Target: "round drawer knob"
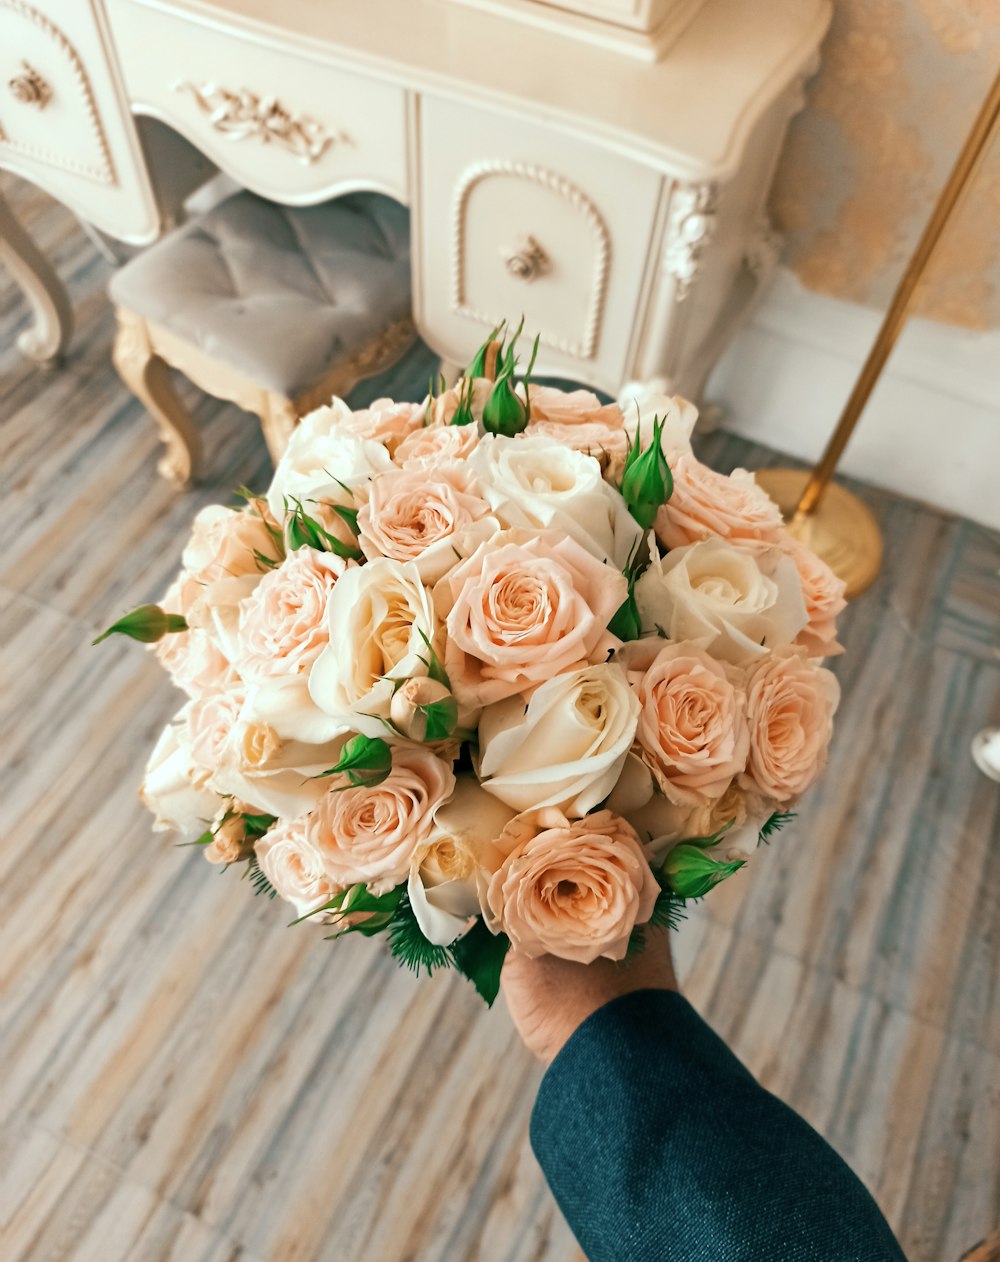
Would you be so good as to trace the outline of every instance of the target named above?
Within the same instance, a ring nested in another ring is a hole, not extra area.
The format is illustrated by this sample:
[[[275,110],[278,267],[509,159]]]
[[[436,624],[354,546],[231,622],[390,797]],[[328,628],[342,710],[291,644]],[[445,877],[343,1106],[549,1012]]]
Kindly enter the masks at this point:
[[[530,282],[549,270],[551,262],[543,247],[531,236],[527,236],[516,250],[504,252],[505,263],[508,273],[517,279]]]
[[[47,104],[52,95],[50,87],[41,75],[24,61],[21,62],[23,72],[9,80],[9,89],[16,100],[23,104],[34,105],[41,109]]]

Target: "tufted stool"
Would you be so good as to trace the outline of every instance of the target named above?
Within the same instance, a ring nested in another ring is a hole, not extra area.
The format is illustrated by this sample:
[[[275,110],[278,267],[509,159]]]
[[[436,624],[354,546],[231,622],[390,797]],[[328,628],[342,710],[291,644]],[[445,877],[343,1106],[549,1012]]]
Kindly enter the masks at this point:
[[[109,286],[119,322],[113,357],[120,376],[152,413],[166,446],[159,472],[181,484],[196,475],[200,446],[196,429],[170,384],[167,365],[177,368],[206,391],[258,414],[271,455],[278,459],[299,416],[392,364],[415,340],[410,304],[409,213],[400,204],[377,194],[357,193],[321,206],[290,209],[241,191],[158,242],[117,271]]]

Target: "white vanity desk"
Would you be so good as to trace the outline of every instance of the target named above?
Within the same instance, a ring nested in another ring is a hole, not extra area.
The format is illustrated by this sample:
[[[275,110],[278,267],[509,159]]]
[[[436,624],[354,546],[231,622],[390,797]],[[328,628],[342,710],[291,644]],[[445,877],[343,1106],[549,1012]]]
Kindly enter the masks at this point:
[[[445,0],[0,0],[0,165],[32,180],[102,231],[129,242],[151,242],[164,231],[197,170],[137,130],[134,118],[158,118],[244,187],[278,202],[309,205],[356,189],[382,190],[410,206],[412,219],[414,319],[425,340],[448,361],[464,361],[493,323],[525,313],[527,331],[543,333],[538,369],[615,392],[626,379],[667,375],[679,390],[697,397],[709,369],[773,265],[778,244],[765,216],[766,197],[788,119],[797,109],[829,17],[829,0],[708,0],[658,64]],[[63,310],[56,283],[0,204],[0,251],[36,307],[37,325],[29,351],[44,359],[61,345]]]

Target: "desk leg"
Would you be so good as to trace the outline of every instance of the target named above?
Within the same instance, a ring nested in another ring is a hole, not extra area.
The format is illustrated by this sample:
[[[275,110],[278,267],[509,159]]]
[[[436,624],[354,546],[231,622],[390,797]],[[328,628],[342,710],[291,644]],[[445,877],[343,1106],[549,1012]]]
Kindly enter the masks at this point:
[[[4,198],[0,194],[0,261],[11,274],[30,305],[34,318],[34,324],[20,335],[17,345],[24,355],[43,364],[57,364],[64,350],[72,332],[72,311],[66,291],[46,259],[12,213]]]

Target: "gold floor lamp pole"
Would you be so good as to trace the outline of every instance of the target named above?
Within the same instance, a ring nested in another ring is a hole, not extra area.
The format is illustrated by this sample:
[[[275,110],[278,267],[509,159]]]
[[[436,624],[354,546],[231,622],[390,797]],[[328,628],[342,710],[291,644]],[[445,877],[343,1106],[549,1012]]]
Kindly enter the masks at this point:
[[[1000,119],[1000,77],[998,73],[943,189],[918,244],[893,295],[882,324],[823,455],[811,473],[782,468],[760,470],[756,480],[780,506],[792,533],[810,546],[846,581],[849,600],[867,588],[879,572],[882,553],[881,533],[870,511],[858,498],[831,479],[845,447],[863,411],[910,311],[933,252],[979,167]]]

